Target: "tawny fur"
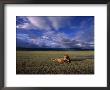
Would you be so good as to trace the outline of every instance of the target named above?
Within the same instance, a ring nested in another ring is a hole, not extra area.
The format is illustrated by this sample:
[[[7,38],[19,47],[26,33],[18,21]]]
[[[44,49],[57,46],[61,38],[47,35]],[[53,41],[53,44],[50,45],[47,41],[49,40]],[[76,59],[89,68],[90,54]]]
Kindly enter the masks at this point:
[[[61,63],[61,64],[64,63],[70,63],[70,57],[68,55],[64,55],[64,58],[61,58],[51,59],[51,61]]]
[[[64,58],[58,58],[56,59],[51,59],[53,62],[64,63]]]

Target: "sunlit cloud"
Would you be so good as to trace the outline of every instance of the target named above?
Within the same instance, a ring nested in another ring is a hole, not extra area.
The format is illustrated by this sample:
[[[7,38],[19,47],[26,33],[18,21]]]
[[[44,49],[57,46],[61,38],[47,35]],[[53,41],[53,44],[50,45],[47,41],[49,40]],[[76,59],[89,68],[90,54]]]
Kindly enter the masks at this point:
[[[53,16],[29,16],[25,17],[18,16],[17,21],[16,29],[21,31],[22,32],[17,32],[16,39],[17,37],[17,42],[19,42],[18,48],[20,44],[20,46],[22,46],[22,42],[26,42],[30,44],[30,45],[31,48],[32,46],[31,45],[35,45],[34,47],[38,48],[40,47],[41,48],[66,48],[83,47],[94,47],[94,18],[92,17],[73,17],[75,16],[71,17]],[[41,33],[40,35],[38,32],[38,30]],[[31,32],[27,32],[28,29]]]

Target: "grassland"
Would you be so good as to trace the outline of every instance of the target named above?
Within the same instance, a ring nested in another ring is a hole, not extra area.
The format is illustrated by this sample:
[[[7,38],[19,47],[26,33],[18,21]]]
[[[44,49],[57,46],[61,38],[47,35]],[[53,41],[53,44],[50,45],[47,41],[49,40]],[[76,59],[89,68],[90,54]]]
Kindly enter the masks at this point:
[[[16,54],[16,74],[94,74],[94,51],[17,51]],[[69,63],[59,64],[60,63],[50,61],[51,58],[62,58],[64,54],[68,54],[70,57],[72,61],[68,64]]]

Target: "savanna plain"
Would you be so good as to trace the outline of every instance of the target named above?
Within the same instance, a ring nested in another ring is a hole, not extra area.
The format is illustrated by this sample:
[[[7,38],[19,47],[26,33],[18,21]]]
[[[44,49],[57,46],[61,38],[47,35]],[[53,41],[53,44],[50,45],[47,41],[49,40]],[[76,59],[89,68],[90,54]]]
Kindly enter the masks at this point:
[[[16,51],[16,74],[94,74],[94,51]],[[51,61],[51,58],[61,58],[66,54],[68,54],[70,56],[71,62],[69,63],[62,63],[62,64],[60,63]]]

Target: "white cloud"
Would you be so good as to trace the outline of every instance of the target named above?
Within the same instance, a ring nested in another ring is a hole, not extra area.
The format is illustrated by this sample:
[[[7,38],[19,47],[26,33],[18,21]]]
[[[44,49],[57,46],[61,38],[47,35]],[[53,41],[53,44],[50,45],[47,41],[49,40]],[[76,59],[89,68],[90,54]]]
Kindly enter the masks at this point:
[[[18,29],[27,29],[25,30],[35,29],[35,28],[32,24],[28,23],[22,23],[24,24],[20,24],[15,27]]]
[[[15,27],[19,28],[17,29],[22,28],[27,30],[32,29],[47,30],[59,30],[59,29],[68,25],[69,25],[69,19],[70,17],[55,16],[28,16],[24,18],[22,17],[21,19],[25,20],[25,22],[21,24],[19,24]],[[27,23],[26,21],[27,19]]]
[[[57,16],[49,16],[48,18],[51,23],[51,25],[54,29],[55,30],[61,29],[60,28],[65,26],[65,25],[69,24],[68,21],[69,21],[69,17]],[[65,23],[65,21],[66,21],[66,22]]]
[[[35,16],[29,16],[27,17],[31,24],[35,27],[39,29],[48,30],[52,29],[51,28],[47,21],[44,17],[41,17],[37,16],[39,17]]]
[[[29,40],[30,38],[28,34],[16,34],[16,38],[18,39],[25,40]]]

